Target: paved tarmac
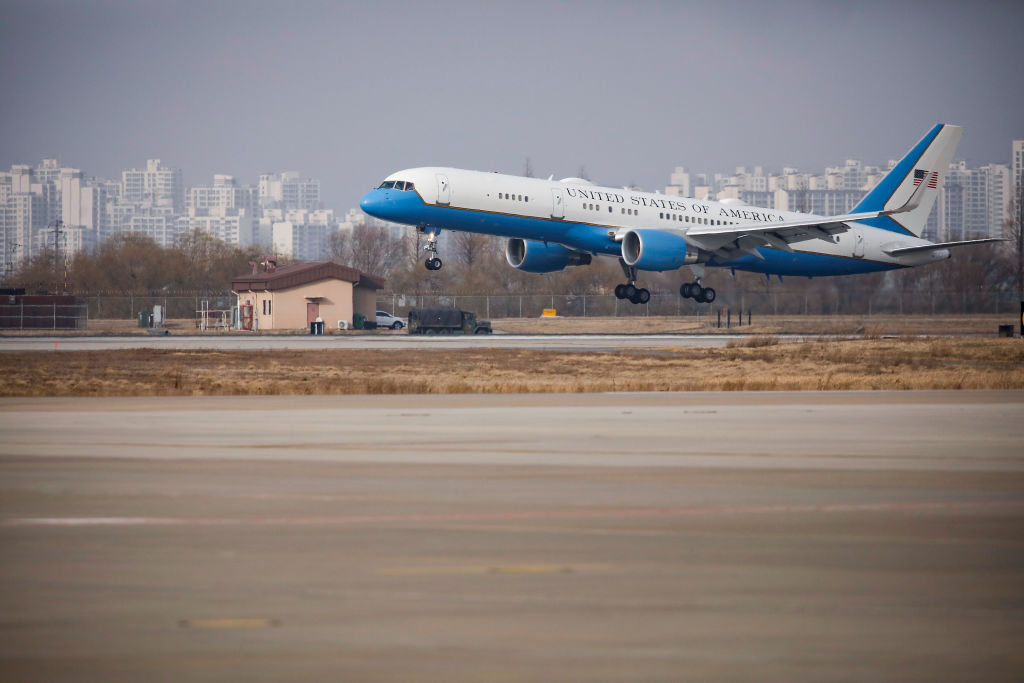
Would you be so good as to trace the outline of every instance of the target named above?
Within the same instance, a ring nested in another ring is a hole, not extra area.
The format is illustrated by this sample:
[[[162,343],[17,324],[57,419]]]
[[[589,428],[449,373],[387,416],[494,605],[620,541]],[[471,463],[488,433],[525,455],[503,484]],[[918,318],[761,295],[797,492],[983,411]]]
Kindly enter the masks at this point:
[[[0,680],[368,680],[373,681],[1020,680],[1024,668],[1024,392],[770,392],[543,396],[214,397],[159,399],[0,399],[0,630]]]

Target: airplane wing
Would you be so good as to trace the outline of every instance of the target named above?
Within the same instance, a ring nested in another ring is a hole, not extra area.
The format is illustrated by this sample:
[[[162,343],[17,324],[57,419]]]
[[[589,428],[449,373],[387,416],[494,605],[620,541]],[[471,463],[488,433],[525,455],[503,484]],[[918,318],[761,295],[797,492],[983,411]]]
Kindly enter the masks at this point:
[[[793,251],[789,244],[815,239],[821,239],[834,243],[836,235],[847,231],[850,223],[911,211],[920,205],[926,183],[922,183],[905,204],[895,209],[781,222],[766,224],[754,224],[738,226],[709,226],[689,229],[685,234],[685,239],[693,245],[713,253],[724,261],[748,254],[764,260],[757,247],[768,246],[789,252]]]
[[[764,259],[756,249],[765,245],[789,252],[793,251],[790,244],[813,239],[821,239],[831,242],[835,241],[835,235],[845,232],[849,229],[848,223],[877,217],[884,212],[865,213],[764,224],[709,226],[689,229],[685,234],[685,239],[693,245],[710,252],[725,260],[748,254]]]

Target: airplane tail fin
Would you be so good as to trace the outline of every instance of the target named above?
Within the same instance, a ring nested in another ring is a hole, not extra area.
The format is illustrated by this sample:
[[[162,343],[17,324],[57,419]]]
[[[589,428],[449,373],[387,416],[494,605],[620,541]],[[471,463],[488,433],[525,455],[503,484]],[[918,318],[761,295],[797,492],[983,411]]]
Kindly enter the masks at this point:
[[[919,237],[923,231],[944,180],[955,150],[963,131],[962,127],[948,124],[938,124],[925,135],[860,202],[852,213],[892,210],[892,214],[865,222],[873,226]]]

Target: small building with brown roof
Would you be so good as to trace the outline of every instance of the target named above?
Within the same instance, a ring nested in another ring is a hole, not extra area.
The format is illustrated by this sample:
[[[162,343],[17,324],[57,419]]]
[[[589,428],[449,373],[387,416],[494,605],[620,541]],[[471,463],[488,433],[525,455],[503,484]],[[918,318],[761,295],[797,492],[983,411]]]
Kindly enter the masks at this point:
[[[360,313],[371,321],[375,320],[376,292],[384,287],[383,279],[331,262],[296,263],[276,268],[272,260],[267,260],[266,270],[232,278],[232,290],[238,298],[239,316],[242,329],[252,330],[309,328],[310,323],[322,318],[326,329],[335,329],[342,320],[351,328],[355,313]]]

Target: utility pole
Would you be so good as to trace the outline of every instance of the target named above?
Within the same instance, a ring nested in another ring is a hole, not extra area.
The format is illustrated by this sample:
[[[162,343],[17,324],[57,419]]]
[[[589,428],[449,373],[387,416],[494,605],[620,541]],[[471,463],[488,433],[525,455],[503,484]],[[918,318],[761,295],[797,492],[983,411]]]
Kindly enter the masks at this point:
[[[55,251],[54,256],[54,274],[56,275],[60,270],[60,236],[64,231],[62,230],[63,222],[61,219],[56,219],[54,223],[52,232],[54,236],[54,247]],[[60,284],[59,281],[55,284],[55,293],[60,292]],[[65,283],[67,279],[67,274],[65,269]]]
[[[1015,227],[1016,231],[1017,253],[1017,284],[1018,298],[1024,307],[1024,177],[1017,178],[1016,217],[1016,223]]]
[[[8,260],[5,266],[5,277],[10,277],[14,273],[17,263],[17,252],[21,245],[15,242],[11,244],[10,252],[8,256]]]
[[[1024,173],[1016,178],[1017,191],[1015,224],[1017,248],[1017,284],[1018,300],[1020,304],[1020,334],[1024,339]]]

